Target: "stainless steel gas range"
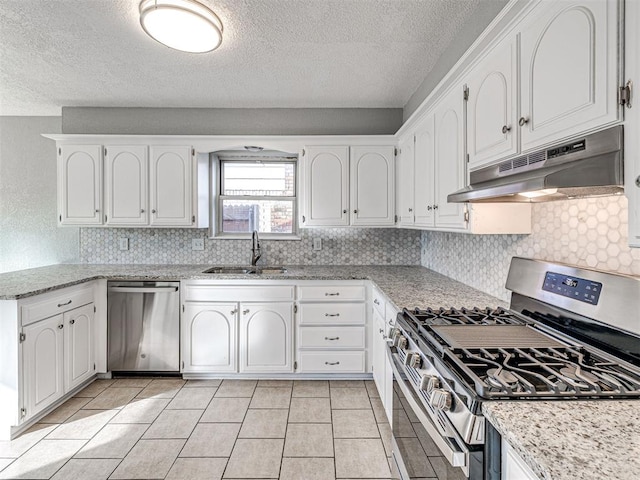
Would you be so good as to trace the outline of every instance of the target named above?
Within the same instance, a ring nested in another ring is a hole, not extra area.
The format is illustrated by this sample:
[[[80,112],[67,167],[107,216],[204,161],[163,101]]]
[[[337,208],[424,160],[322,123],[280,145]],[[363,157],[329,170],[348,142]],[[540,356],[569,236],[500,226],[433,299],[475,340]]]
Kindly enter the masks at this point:
[[[640,398],[640,278],[624,276],[521,258],[513,258],[505,287],[513,292],[509,309],[405,309],[398,315],[396,325],[389,335],[388,353],[394,374],[394,406],[392,422],[392,444],[395,478],[406,480],[426,477],[486,479],[500,479],[500,436],[483,416],[481,406],[486,401],[548,400],[569,401],[579,399],[599,400]]]

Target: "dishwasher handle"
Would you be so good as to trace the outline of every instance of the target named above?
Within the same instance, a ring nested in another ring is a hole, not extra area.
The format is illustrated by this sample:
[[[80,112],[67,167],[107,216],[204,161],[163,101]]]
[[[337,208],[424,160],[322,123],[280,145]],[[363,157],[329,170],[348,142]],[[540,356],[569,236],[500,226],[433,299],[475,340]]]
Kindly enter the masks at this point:
[[[108,287],[108,292],[111,293],[170,293],[178,291],[178,287],[126,287],[123,286],[119,287]]]

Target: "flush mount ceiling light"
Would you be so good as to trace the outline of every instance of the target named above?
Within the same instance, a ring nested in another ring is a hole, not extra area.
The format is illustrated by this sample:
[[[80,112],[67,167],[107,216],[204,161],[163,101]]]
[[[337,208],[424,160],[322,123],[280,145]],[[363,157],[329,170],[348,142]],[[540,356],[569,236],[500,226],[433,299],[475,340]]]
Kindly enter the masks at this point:
[[[141,26],[147,34],[157,41],[173,49],[193,53],[205,53],[216,49],[221,44],[223,27],[221,21],[213,11],[194,0],[143,0],[139,6]]]

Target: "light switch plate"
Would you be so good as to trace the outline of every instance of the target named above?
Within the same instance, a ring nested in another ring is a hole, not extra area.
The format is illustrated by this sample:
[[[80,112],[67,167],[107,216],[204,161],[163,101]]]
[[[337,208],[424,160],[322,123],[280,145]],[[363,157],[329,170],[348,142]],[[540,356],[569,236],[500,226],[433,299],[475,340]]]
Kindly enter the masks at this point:
[[[313,238],[312,246],[313,250],[322,250],[322,239],[320,238]]]
[[[119,248],[121,251],[125,251],[129,250],[129,239],[125,237],[119,239]]]
[[[192,239],[192,250],[195,251],[203,251],[204,249],[204,239],[202,238],[196,238]]]

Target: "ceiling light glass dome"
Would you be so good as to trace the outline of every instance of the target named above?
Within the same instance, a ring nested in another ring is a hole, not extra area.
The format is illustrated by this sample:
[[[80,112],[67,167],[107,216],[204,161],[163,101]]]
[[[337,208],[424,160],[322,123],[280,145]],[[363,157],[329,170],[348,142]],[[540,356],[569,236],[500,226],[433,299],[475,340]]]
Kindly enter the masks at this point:
[[[143,0],[139,6],[141,26],[147,34],[159,42],[173,49],[193,53],[204,53],[214,50],[221,44],[223,28],[221,21],[213,11],[194,0]]]

